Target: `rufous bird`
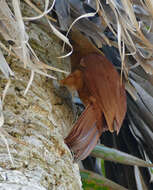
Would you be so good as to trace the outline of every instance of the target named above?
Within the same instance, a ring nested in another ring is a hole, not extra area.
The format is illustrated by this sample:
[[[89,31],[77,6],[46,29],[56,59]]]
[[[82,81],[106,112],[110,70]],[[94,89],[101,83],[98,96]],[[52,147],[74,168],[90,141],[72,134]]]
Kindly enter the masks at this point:
[[[74,153],[74,161],[82,160],[86,158],[91,152],[97,143],[103,131],[109,130],[110,132],[119,131],[125,116],[126,112],[126,94],[125,89],[120,76],[115,68],[109,60],[101,53],[94,47],[92,43],[87,40],[81,33],[77,33],[73,32],[71,37],[73,41],[74,52],[71,58],[72,66],[74,71],[66,78],[59,83],[66,86],[78,92],[80,98],[85,105],[85,109],[79,118],[74,125],[69,135],[66,137],[65,142],[68,146]]]

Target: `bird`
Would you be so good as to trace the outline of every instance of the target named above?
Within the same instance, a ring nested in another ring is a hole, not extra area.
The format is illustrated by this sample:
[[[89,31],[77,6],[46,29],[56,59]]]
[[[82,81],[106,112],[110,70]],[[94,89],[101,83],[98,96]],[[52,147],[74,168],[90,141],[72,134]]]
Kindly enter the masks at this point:
[[[113,134],[109,132],[102,133],[101,139],[101,143],[109,147],[113,147],[121,151],[123,151],[138,157],[145,160],[148,159],[153,162],[153,151],[152,135],[153,131],[152,128],[153,124],[152,115],[153,105],[152,107],[153,88],[152,84],[153,84],[152,76],[149,75],[149,73],[144,71],[143,67],[139,66],[128,70],[128,80],[125,85],[129,84],[132,87],[133,95],[127,90],[127,111],[126,116],[122,125],[119,135]],[[95,18],[91,17],[83,19],[77,20],[77,29],[82,32],[84,36],[91,38],[93,44],[101,43],[101,33],[105,32],[104,33],[108,39],[117,42],[117,37],[112,32],[112,28],[108,27],[105,28],[106,24],[104,19],[97,14]],[[137,189],[137,177],[135,171],[135,167],[127,166],[107,161],[105,161],[105,175],[110,179],[129,189]],[[78,66],[82,57],[92,52],[98,52],[88,46],[87,45],[86,40],[82,40],[82,36],[79,40],[76,37],[72,39],[76,44],[74,49],[74,53],[71,58],[72,68],[73,72]],[[102,47],[98,46],[105,55],[117,68],[121,68],[121,60],[119,51],[116,45],[115,47],[102,43]],[[70,13],[64,17],[74,17],[72,21],[76,18],[73,10],[77,9],[78,15],[82,15],[82,7],[85,13],[92,12],[96,12],[96,9],[92,11],[89,7],[94,2],[92,1],[83,1],[83,3],[79,3],[73,4],[73,7],[69,4],[70,9]],[[147,189],[153,189],[152,180],[152,175],[149,168],[139,168],[140,174],[142,180],[145,184]],[[109,13],[106,16],[110,22],[109,23],[114,30],[117,29],[115,16],[112,10],[110,5],[104,1],[100,1],[102,4],[105,13]],[[137,63],[137,61],[133,59],[132,54],[131,54],[126,62],[128,68]],[[94,171],[95,163],[90,162],[86,163],[87,168],[88,170],[92,164],[92,171]],[[121,12],[123,12],[122,6],[117,2],[117,7],[122,9]],[[97,29],[99,23],[102,23],[100,31]],[[137,14],[136,15],[137,20],[141,20]],[[86,2],[89,6],[84,6]],[[63,18],[61,17],[62,25],[63,23]],[[77,7],[82,5],[81,9]],[[143,59],[145,62],[146,64],[146,59]],[[77,2],[72,0],[71,2]],[[137,8],[140,5],[136,5]],[[130,53],[127,51],[129,56]],[[84,162],[87,160],[85,158]],[[98,17],[99,21],[97,22]],[[92,20],[92,24],[90,23]],[[77,56],[76,51],[78,54]]]
[[[93,47],[93,52],[86,50],[83,56],[82,52],[78,55],[79,50],[77,45],[77,58],[78,56],[79,58],[78,68],[73,71],[67,78],[63,79],[60,83],[65,86],[72,90],[77,90],[79,97],[85,106],[85,109],[79,118],[74,125],[69,135],[65,138],[65,142],[72,151],[74,155],[74,162],[85,159],[91,152],[97,143],[102,133],[107,130],[111,132],[117,131],[118,134],[126,113],[126,94],[123,82],[122,83],[121,78],[117,71],[110,61],[103,55],[95,51]],[[76,55],[73,55],[72,58],[76,57]]]

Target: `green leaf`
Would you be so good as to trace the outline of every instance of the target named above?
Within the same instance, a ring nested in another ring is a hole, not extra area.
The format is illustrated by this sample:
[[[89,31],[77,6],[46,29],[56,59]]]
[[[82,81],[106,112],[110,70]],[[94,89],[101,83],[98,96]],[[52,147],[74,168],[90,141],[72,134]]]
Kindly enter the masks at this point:
[[[111,188],[114,190],[127,190],[127,189],[120,185],[104,177],[90,171],[86,170],[81,170],[81,175],[84,186],[83,186],[85,190],[93,189],[96,190],[109,190],[108,188]],[[105,187],[109,187],[107,188]]]

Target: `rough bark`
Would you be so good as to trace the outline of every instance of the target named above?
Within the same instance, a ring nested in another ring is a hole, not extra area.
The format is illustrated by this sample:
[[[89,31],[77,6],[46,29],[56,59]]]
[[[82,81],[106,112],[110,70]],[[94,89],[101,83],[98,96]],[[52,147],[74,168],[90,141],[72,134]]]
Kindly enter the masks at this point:
[[[23,64],[18,61],[17,59],[5,54],[8,62],[12,70],[15,74],[15,77],[11,79],[11,84],[5,98],[3,107],[4,123],[0,132],[0,189],[12,190],[27,189],[34,190],[38,189],[45,190],[43,189],[62,190],[77,190],[81,189],[81,182],[79,172],[78,165],[73,163],[71,154],[68,148],[64,143],[64,138],[68,133],[72,125],[73,119],[73,114],[71,109],[57,94],[52,80],[38,74],[35,74],[34,80],[26,96],[23,95],[30,77],[30,71],[23,68]],[[49,35],[41,29],[39,25],[27,23],[27,31],[30,37],[30,41],[31,45],[40,59],[42,61],[58,68],[68,69],[69,62],[68,60],[63,63],[59,63],[59,61],[56,57],[60,55],[61,51],[61,47],[58,39],[52,34]],[[1,73],[0,76],[0,93],[2,94],[7,81]],[[63,74],[53,72],[53,74],[59,78],[63,77]],[[9,150],[8,152],[7,144],[8,144]]]

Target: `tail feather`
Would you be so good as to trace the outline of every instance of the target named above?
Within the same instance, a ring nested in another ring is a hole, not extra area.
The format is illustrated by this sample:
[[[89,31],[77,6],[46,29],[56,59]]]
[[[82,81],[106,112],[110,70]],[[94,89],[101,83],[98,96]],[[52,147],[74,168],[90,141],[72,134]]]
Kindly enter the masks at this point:
[[[73,151],[77,151],[81,149],[85,149],[86,148],[89,143],[90,145],[90,143],[94,137],[97,131],[98,131],[96,126],[95,123],[92,127],[91,125],[92,129],[93,130],[89,130],[91,131],[89,132],[83,136],[81,137],[83,138],[79,138],[79,141],[77,138],[77,143],[72,142],[71,147],[73,150]],[[81,146],[78,146],[79,145]]]
[[[103,131],[98,128],[97,129],[96,122],[97,122],[95,117],[93,107],[90,105],[88,105],[78,120],[75,124],[72,130],[68,136],[65,140],[65,142],[73,152],[74,154],[74,160],[76,161],[81,160],[88,156],[96,144],[102,132]]]
[[[77,151],[74,158],[76,162],[80,160],[84,160],[91,152],[96,145],[98,141],[99,137],[100,139],[101,134],[99,134],[99,132],[96,126],[95,130],[96,129],[93,134],[93,136],[89,138],[90,140],[90,142],[85,144],[85,146],[80,148],[78,151],[77,149]]]
[[[89,131],[89,130],[88,126],[93,125],[96,121],[93,113],[94,113],[91,105],[88,105],[85,109],[84,111],[79,118],[73,127],[73,128],[68,136],[65,140],[66,144],[70,144],[74,142],[77,137],[77,140],[83,136],[85,136]]]

